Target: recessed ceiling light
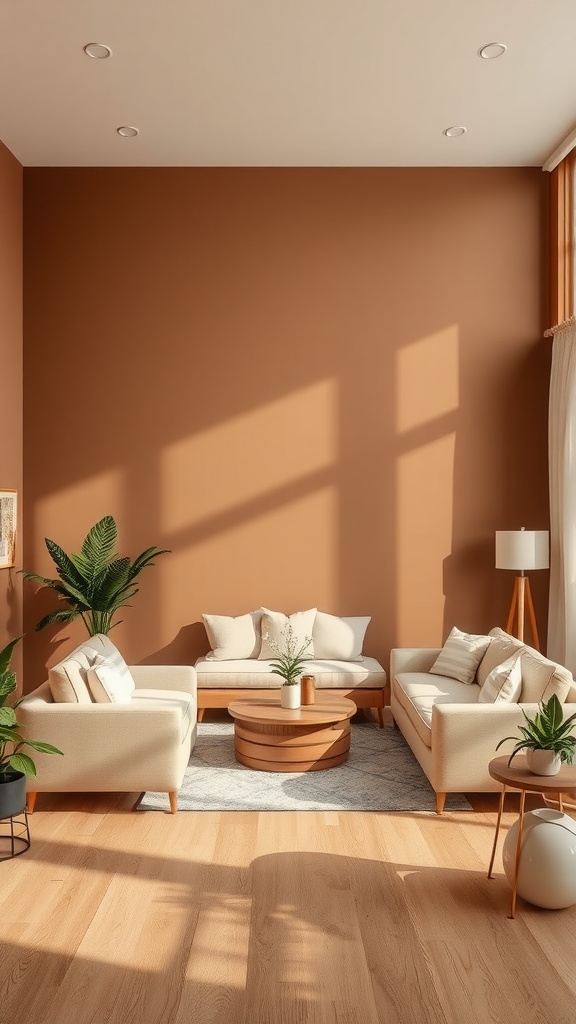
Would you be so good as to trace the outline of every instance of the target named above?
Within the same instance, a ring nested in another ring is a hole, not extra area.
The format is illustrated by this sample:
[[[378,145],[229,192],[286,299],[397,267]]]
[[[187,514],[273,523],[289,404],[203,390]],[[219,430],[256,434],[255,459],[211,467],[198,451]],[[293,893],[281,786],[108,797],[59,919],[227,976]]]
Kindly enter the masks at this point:
[[[444,130],[443,133],[446,137],[451,138],[455,138],[463,135],[467,132],[467,128],[463,126],[453,126]]]
[[[139,130],[135,127],[131,126],[121,126],[116,129],[119,135],[124,138],[131,138],[135,137],[139,134]]]
[[[89,43],[84,46],[83,49],[87,56],[96,59],[104,59],[109,58],[112,54],[111,48],[104,44],[100,43]]]
[[[482,59],[494,59],[501,56],[506,52],[507,48],[505,44],[498,42],[491,42],[493,43],[486,44],[479,49],[478,54]]]

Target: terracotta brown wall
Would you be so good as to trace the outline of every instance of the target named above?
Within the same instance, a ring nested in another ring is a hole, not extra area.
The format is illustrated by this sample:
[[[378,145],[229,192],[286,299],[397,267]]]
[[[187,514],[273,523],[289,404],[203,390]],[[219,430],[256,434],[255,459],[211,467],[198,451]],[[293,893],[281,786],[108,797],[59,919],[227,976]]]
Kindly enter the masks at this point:
[[[76,550],[88,528],[106,512],[118,518],[122,552],[133,556],[153,542],[173,551],[141,576],[141,590],[114,636],[129,660],[191,661],[207,647],[201,611],[236,615],[263,605],[289,612],[312,605],[338,614],[371,614],[366,649],[387,663],[391,645],[439,644],[452,625],[478,632],[505,621],[513,577],[494,569],[494,530],[548,527],[546,432],[549,346],[541,337],[545,324],[547,179],[537,169],[185,169],[29,169],[25,170],[26,404],[26,564],[52,575],[43,537]],[[45,664],[84,635],[75,627],[38,635],[31,647],[31,675],[42,676]],[[26,619],[29,630],[51,603],[26,586]],[[534,580],[540,625],[544,628],[547,573]]]
[[[5,146],[0,142],[0,371],[2,414],[2,428],[0,432],[0,489],[17,489],[19,498],[19,525],[16,556],[18,565],[22,565],[22,510],[23,450],[22,401],[23,386],[22,369],[22,352],[23,338],[22,313],[22,167]],[[0,574],[0,650],[9,640],[22,633],[22,581],[14,569],[2,568]],[[21,677],[22,657],[22,645],[15,650],[12,666]]]

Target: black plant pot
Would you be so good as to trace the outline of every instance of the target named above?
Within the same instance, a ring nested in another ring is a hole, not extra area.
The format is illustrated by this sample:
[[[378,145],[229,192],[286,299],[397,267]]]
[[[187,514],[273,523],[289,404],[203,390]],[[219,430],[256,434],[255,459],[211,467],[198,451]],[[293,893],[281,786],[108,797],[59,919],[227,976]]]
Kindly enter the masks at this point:
[[[24,773],[13,771],[7,772],[0,772],[0,820],[17,816],[25,810],[26,804],[26,777]]]

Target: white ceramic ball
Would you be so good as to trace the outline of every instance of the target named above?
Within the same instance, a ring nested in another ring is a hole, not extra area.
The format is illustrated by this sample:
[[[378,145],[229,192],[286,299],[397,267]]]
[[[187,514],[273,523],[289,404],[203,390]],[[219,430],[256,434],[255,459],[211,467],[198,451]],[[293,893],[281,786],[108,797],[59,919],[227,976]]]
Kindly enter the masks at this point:
[[[559,909],[569,907],[576,903],[576,821],[567,815],[550,808],[539,808],[524,815],[523,831],[517,890],[518,895],[534,905],[548,909]],[[505,874],[513,886],[518,828],[518,821],[508,831],[503,848],[503,863]]]

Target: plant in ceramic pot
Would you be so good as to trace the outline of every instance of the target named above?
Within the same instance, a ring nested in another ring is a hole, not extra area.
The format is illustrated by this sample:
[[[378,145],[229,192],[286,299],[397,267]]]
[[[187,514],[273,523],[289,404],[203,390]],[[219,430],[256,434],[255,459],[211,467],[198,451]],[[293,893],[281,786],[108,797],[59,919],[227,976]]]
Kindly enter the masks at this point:
[[[129,557],[118,557],[117,548],[118,535],[116,522],[112,516],[105,516],[91,528],[83,542],[80,552],[68,554],[52,540],[45,538],[46,546],[56,566],[58,579],[50,579],[28,571],[23,572],[25,578],[55,591],[60,599],[69,606],[55,610],[43,617],[36,627],[37,631],[54,622],[67,623],[80,616],[90,636],[108,633],[113,626],[113,617],[121,606],[128,606],[128,602],[139,590],[133,583],[144,568],[154,564],[153,558],[168,551],[154,546],[144,550],[132,563]]]
[[[282,707],[294,709],[300,707],[300,677],[306,662],[306,655],[312,645],[312,637],[305,637],[302,643],[295,634],[291,622],[286,627],[282,632],[283,643],[279,644],[273,637],[266,633],[264,638],[276,655],[275,660],[271,661],[271,672],[283,678],[283,684],[281,690],[281,703]]]
[[[562,763],[571,764],[576,756],[576,737],[572,732],[572,724],[576,718],[576,713],[564,720],[562,705],[555,693],[547,702],[541,702],[538,707],[538,712],[531,719],[522,708],[526,724],[518,727],[522,737],[506,737],[498,743],[496,750],[506,741],[515,740],[516,744],[509,758],[509,766],[515,755],[524,749],[527,754],[527,762],[529,770],[538,775],[553,775],[558,773]]]
[[[14,647],[22,637],[16,637],[0,653],[0,819],[14,816],[24,810],[26,803],[26,776],[36,776],[36,767],[31,757],[21,751],[25,746],[42,753],[63,754],[60,750],[51,744],[29,739],[22,736],[15,709],[21,701],[15,701],[11,707],[6,705],[7,698],[16,690],[16,675],[9,667]]]

